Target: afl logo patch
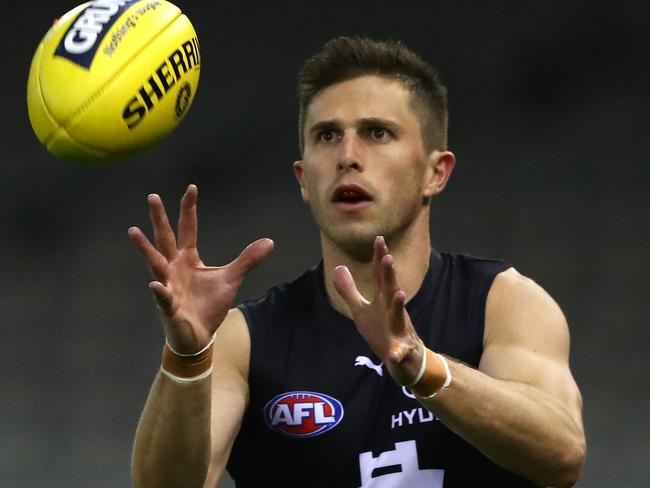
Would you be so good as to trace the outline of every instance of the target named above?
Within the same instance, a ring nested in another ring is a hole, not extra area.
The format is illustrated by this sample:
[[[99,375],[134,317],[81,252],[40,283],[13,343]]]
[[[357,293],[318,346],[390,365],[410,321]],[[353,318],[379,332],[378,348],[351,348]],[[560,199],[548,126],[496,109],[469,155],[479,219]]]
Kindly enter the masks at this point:
[[[342,404],[337,399],[321,393],[305,391],[294,391],[281,394],[275,397],[267,403],[264,409],[265,422],[271,429],[292,437],[313,437],[324,433],[336,427],[343,418],[344,410]]]

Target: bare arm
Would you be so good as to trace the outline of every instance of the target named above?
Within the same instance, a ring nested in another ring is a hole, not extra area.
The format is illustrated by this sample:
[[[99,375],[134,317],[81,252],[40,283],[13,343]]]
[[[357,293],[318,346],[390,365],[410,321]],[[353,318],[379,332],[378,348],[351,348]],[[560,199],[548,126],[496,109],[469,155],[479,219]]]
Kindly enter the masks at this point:
[[[210,452],[209,436],[210,422],[210,382],[206,381],[185,385],[175,383],[159,372],[152,387],[137,429],[132,456],[132,474],[134,487],[176,486],[201,487],[207,471]]]
[[[495,462],[540,484],[555,486],[571,486],[577,479],[586,452],[581,417],[581,397],[568,367],[569,335],[563,315],[553,300],[539,287],[512,269],[498,276],[490,292],[486,309],[486,330],[483,355],[478,371],[452,360],[449,365],[453,379],[451,386],[431,399],[419,399],[425,407],[435,412],[445,424]],[[391,257],[381,238],[375,244],[374,266],[378,292],[371,302],[359,295],[351,275],[344,269],[336,269],[335,287],[347,303],[359,331],[399,384],[409,385],[416,377],[424,350],[405,309],[405,294],[399,288]]]
[[[224,471],[248,401],[248,388],[247,377],[250,341],[244,317],[238,309],[232,309],[215,334],[212,376],[204,381],[185,385],[174,382],[161,373],[157,375],[138,426],[133,453],[133,476],[135,486],[151,487],[172,486],[203,486],[207,488],[215,488]]]
[[[212,383],[210,445],[211,456],[204,488],[215,488],[225,469],[236,436],[239,430],[244,412],[248,404],[249,395],[248,382],[248,375],[250,351],[250,338],[246,321],[241,311],[237,309],[233,309],[217,332],[217,336],[215,340],[214,367],[212,377]]]
[[[192,354],[204,348],[214,335],[212,375],[189,382],[179,382],[159,373],[152,388],[137,430],[133,454],[132,475],[135,487],[181,486],[186,487],[203,487],[208,475],[214,478],[215,466],[223,466],[236,432],[244,410],[248,393],[247,379],[249,340],[241,312],[228,310],[247,271],[259,263],[273,247],[272,240],[262,239],[250,245],[231,263],[222,267],[205,266],[200,259],[196,245],[198,228],[196,210],[198,189],[191,184],[182,199],[177,241],[159,196],[150,194],[148,201],[155,238],[154,246],[137,227],[129,229],[129,235],[144,257],[155,279],[149,285],[156,299],[167,341],[171,348],[181,354]],[[214,415],[214,408],[221,410],[223,415]],[[215,424],[211,418],[219,419]]]
[[[581,417],[582,404],[580,394],[568,367],[569,335],[565,319],[558,306],[539,286],[510,269],[497,277],[490,292],[486,309],[486,330],[484,351],[478,370],[450,360],[453,381],[452,386],[432,399],[422,401],[423,405],[434,411],[444,423],[495,462],[540,484],[554,486],[571,486],[576,482],[584,459],[586,449]]]

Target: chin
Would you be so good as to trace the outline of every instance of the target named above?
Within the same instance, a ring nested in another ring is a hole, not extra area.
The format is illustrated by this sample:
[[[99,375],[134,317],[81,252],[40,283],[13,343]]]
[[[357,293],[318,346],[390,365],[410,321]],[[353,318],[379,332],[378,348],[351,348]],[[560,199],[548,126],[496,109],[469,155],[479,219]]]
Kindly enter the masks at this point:
[[[373,244],[377,235],[381,235],[381,231],[373,230],[363,232],[359,229],[337,229],[336,233],[323,230],[328,239],[336,245],[343,252],[357,262],[371,262],[373,255]]]

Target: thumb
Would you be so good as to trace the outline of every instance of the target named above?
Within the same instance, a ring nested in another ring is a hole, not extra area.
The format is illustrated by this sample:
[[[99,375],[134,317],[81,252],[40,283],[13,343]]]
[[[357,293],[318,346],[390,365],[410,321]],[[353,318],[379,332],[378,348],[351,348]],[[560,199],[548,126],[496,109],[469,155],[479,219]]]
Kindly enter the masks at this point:
[[[153,281],[149,283],[149,289],[153,292],[155,300],[161,312],[168,316],[172,316],[174,307],[173,297],[169,289],[159,281]]]
[[[252,243],[245,248],[236,259],[226,266],[235,274],[238,279],[242,279],[248,272],[266,258],[266,256],[274,249],[274,243],[271,239],[263,238]]]
[[[360,293],[357,288],[353,278],[348,268],[342,265],[336,267],[334,275],[334,285],[341,298],[344,300],[353,316],[356,316],[363,306],[368,303]]]

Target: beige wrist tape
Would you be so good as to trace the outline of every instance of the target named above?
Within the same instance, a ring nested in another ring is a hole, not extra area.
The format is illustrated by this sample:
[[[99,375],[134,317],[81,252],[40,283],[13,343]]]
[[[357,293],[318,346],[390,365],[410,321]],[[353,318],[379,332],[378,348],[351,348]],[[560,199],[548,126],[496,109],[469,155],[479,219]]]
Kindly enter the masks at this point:
[[[188,355],[182,355],[173,351],[169,345],[165,343],[162,354],[161,372],[166,376],[172,380],[179,383],[191,383],[196,382],[208,377],[212,371],[213,342],[211,341],[208,345],[196,354]]]
[[[410,389],[417,397],[426,399],[432,398],[441,391],[445,389],[451,384],[452,378],[448,363],[445,357],[425,348],[422,361],[422,366],[419,373]]]

